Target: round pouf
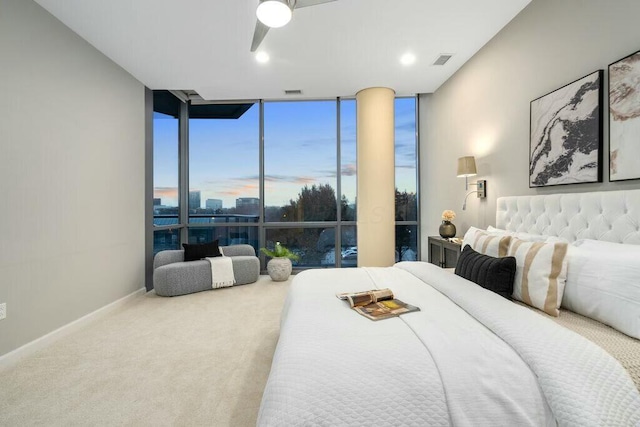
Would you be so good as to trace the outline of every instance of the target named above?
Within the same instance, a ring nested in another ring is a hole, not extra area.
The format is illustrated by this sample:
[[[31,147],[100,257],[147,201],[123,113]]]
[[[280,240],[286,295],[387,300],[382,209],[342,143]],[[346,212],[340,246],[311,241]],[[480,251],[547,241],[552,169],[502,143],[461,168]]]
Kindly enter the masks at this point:
[[[454,224],[449,221],[443,221],[439,228],[439,233],[441,237],[446,238],[450,238],[455,237],[456,233],[456,228]]]
[[[278,258],[272,258],[267,264],[267,270],[269,275],[273,281],[286,281],[289,277],[292,271],[292,264],[290,258],[280,257]]]

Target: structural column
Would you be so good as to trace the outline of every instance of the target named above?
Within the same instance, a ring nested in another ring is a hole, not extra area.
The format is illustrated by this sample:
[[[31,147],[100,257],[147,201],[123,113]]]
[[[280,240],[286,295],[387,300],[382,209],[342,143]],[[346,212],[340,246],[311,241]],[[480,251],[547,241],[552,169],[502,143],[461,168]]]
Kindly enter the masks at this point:
[[[388,88],[367,88],[356,94],[357,110],[357,232],[358,266],[392,266],[395,261],[395,166],[394,143],[394,110],[395,92]]]

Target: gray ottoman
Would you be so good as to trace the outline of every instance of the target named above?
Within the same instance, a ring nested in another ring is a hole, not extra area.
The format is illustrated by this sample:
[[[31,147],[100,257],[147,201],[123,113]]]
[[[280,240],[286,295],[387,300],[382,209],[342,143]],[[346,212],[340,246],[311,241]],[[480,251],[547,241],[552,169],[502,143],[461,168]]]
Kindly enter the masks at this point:
[[[154,259],[154,266],[153,281],[156,294],[162,296],[177,296],[212,289],[211,264],[205,260],[184,262],[184,250],[168,250],[157,253]],[[260,264],[252,245],[241,245],[221,246],[224,255],[231,257],[236,284],[241,285],[255,282],[259,279]]]

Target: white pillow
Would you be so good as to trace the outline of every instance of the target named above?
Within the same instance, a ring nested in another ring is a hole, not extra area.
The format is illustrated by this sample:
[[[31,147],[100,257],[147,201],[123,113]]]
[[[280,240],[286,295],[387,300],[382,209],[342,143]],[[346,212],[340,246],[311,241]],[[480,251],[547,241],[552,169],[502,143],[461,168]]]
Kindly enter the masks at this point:
[[[492,226],[488,226],[486,232],[494,234],[508,235],[512,235],[515,233],[513,232],[502,229],[499,229]]]
[[[640,245],[636,245],[617,243],[587,239],[581,239],[576,241],[571,245],[578,247],[589,249],[595,251],[609,251],[618,252],[635,253],[640,256]]]
[[[557,241],[564,241],[563,239],[552,237],[545,235],[541,235],[533,234],[522,232],[514,232],[496,228],[489,226],[486,231],[491,234],[502,235],[507,235],[519,238],[519,239],[529,241],[540,241],[540,242],[552,240],[557,239]]]
[[[640,339],[640,246],[586,240],[575,242],[568,253],[568,271],[564,297],[562,303],[563,307],[606,324],[632,337]]]
[[[462,246],[462,250],[467,245],[471,245],[471,243],[475,240],[475,236],[477,232],[482,232],[484,231],[475,227],[471,226],[466,232],[463,237]]]
[[[566,255],[569,244],[561,242],[551,243],[526,241],[513,237],[509,247],[508,255],[516,257],[516,272],[514,282],[513,298],[523,302],[528,305],[535,307],[553,316],[559,316],[559,309],[564,293],[567,270],[567,262]]]
[[[511,236],[505,236],[497,234],[489,233],[483,230],[478,229],[471,226],[463,238],[462,249],[467,245],[471,246],[474,250],[480,253],[495,257],[503,257],[507,255],[509,244],[511,240]]]

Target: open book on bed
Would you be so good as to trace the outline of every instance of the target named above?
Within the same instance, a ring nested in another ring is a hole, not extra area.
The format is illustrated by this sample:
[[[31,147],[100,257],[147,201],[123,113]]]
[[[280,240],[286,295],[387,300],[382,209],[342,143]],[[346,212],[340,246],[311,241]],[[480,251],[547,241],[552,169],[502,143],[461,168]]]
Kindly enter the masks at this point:
[[[372,290],[354,293],[339,293],[335,295],[340,299],[348,301],[352,309],[358,313],[372,320],[377,320],[395,317],[408,312],[419,311],[419,307],[413,306],[394,298],[393,292],[388,289]]]

